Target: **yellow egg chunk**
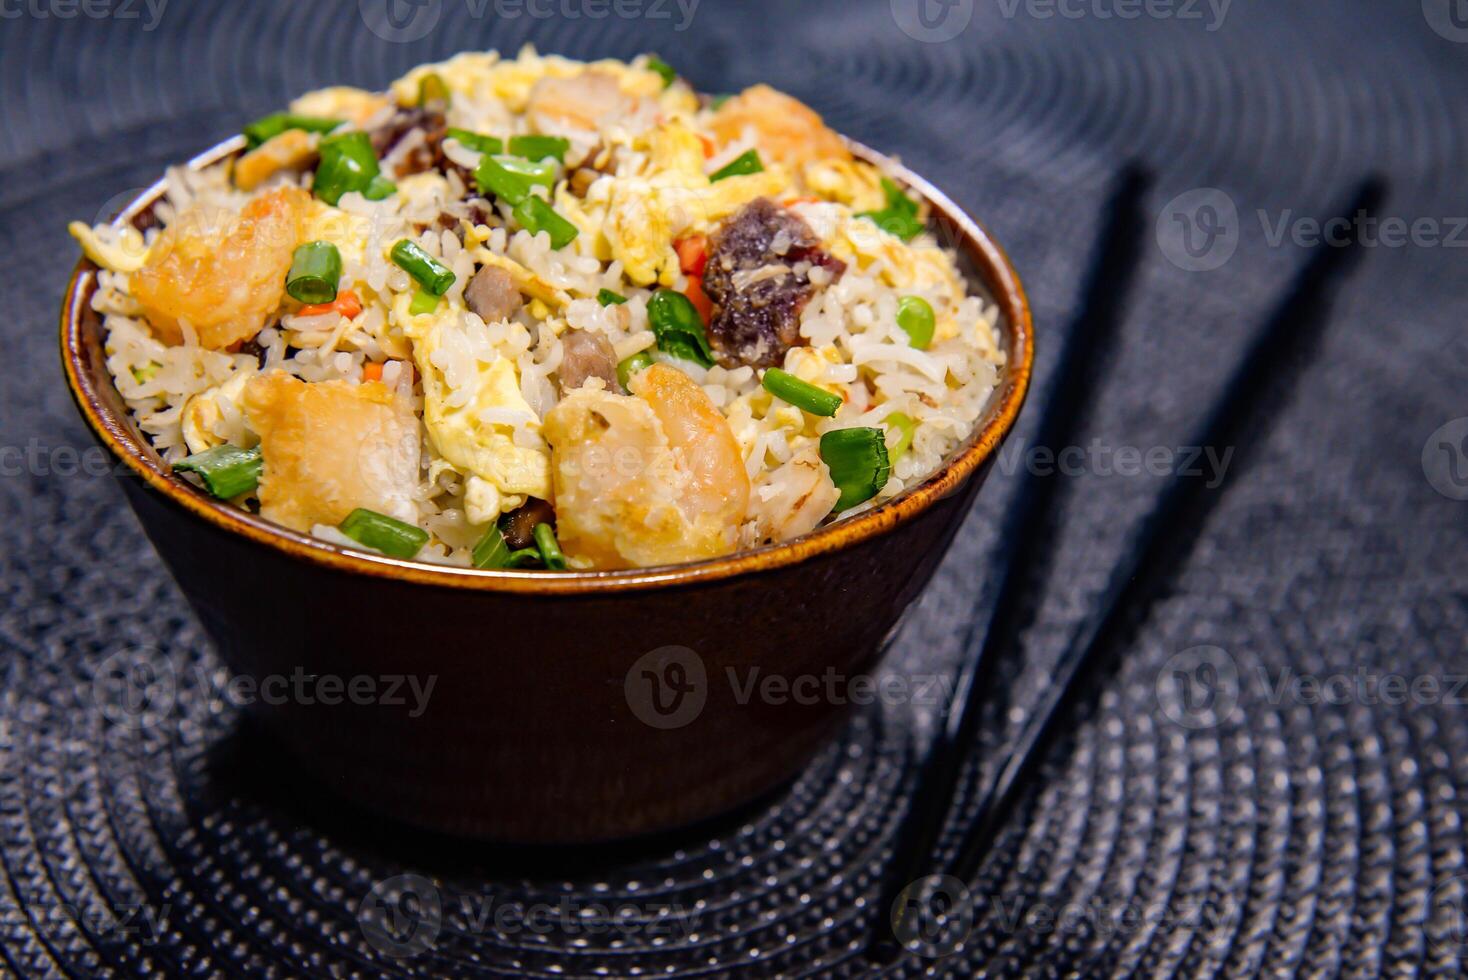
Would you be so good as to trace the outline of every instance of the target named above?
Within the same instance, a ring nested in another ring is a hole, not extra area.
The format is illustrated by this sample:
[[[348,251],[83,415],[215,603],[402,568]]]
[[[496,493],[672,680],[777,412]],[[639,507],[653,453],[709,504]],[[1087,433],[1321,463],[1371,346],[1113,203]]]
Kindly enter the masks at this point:
[[[418,423],[410,404],[381,383],[352,384],[341,380],[307,384],[283,372],[273,371],[251,378],[244,391],[244,406],[251,430],[259,435],[264,465],[258,492],[263,517],[299,531],[309,531],[316,524],[337,525],[356,508],[366,508],[409,523],[416,523],[420,443]]]

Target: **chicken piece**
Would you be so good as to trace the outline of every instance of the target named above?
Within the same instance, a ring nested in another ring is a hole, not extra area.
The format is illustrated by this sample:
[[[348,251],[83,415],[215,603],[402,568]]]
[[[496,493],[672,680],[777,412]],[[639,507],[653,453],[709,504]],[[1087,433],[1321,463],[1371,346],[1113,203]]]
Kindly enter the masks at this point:
[[[546,77],[538,81],[531,90],[527,107],[527,114],[538,132],[555,133],[570,130],[595,131],[604,123],[637,112],[648,100],[624,92],[617,77],[604,72],[590,70],[568,78]]]
[[[819,160],[850,160],[852,156],[841,137],[825,125],[820,115],[799,100],[760,83],[724,103],[712,116],[708,126],[722,147],[741,140],[747,128],[753,130],[759,149],[766,157],[780,162],[798,172],[808,163]]]
[[[155,241],[142,268],[131,277],[132,292],[157,335],[170,345],[183,342],[182,320],[195,330],[201,347],[218,350],[254,337],[283,300],[285,284],[310,198],[300,188],[283,188],[253,199],[238,215],[192,209],[179,216]]]
[[[563,393],[582,387],[590,377],[601,378],[609,391],[620,391],[615,350],[604,335],[581,330],[570,330],[560,338],[563,346],[563,358],[556,375]]]
[[[634,395],[624,397],[594,386],[574,390],[547,415],[544,433],[551,445],[559,539],[566,553],[597,568],[643,567],[717,557],[734,550],[749,503],[749,484],[740,451],[726,420],[697,384],[676,369],[655,364],[632,379]]]
[[[751,497],[750,516],[754,519],[759,543],[771,543],[792,540],[813,530],[831,513],[841,494],[831,479],[828,468],[814,447],[808,447],[768,474]]]
[[[485,266],[473,277],[465,288],[464,295],[466,306],[488,324],[511,318],[522,307],[523,300],[512,276],[505,269],[494,266]]]
[[[240,189],[247,192],[253,191],[278,172],[290,169],[304,169],[317,157],[317,144],[310,133],[295,128],[279,134],[236,160],[233,171],[234,184]]]
[[[356,508],[365,508],[410,523],[417,523],[416,499],[421,448],[418,422],[410,404],[381,383],[352,384],[344,381],[305,383],[279,370],[253,377],[244,390],[244,407],[252,430],[260,436],[264,466],[258,492],[262,516],[298,531],[308,532],[316,524],[337,525]]]

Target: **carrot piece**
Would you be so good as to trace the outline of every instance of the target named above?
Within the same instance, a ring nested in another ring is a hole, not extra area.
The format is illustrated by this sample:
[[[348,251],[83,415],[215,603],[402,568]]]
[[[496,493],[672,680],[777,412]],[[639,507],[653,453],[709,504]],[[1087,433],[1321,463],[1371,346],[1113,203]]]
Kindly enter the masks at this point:
[[[709,138],[699,135],[703,148],[705,159],[710,159],[716,154],[717,150],[716,144]]]
[[[302,316],[314,316],[336,311],[348,319],[353,319],[362,312],[362,305],[354,292],[348,290],[339,294],[335,300],[330,303],[303,306],[297,315]]]
[[[674,248],[679,258],[681,271],[692,277],[699,278],[703,276],[707,263],[707,254],[708,238],[702,234],[674,241]]]
[[[373,381],[381,382],[383,375],[384,364],[377,362],[371,362],[364,365],[362,374],[364,382]]]
[[[713,310],[711,301],[706,294],[703,288],[701,278],[690,278],[683,294],[691,301],[705,325],[709,324]]]
[[[822,199],[814,196],[804,196],[792,198],[784,202],[785,206],[789,207],[799,204],[811,204],[822,203]]]

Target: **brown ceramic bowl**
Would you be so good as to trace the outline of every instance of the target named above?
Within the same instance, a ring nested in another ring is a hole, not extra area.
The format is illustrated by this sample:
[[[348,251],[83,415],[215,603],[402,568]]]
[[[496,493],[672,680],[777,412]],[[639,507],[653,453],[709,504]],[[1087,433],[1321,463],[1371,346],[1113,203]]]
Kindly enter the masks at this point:
[[[958,249],[972,285],[998,302],[1009,366],[974,434],[936,475],[879,508],[785,544],[692,564],[615,572],[547,573],[462,570],[402,561],[334,546],[215,502],[172,474],[132,423],[104,365],[100,317],[90,309],[97,268],[84,259],[76,268],[61,315],[61,353],[71,395],[96,438],[137,476],[120,481],[142,525],[233,671],[259,686],[253,708],[309,774],[331,789],[376,811],[425,828],[505,842],[588,842],[635,836],[691,823],[744,804],[792,777],[835,732],[849,711],[840,684],[871,674],[901,615],[929,581],[1022,406],[1033,358],[1031,312],[1016,272],[988,234],[929,183],[856,143],[852,148],[926,197],[946,244]],[[749,693],[748,682],[773,676],[837,679],[813,698]],[[393,675],[435,683],[422,711],[406,685],[389,695]],[[163,188],[147,190],[117,220],[145,219]],[[191,161],[201,168],[240,150],[237,138]],[[303,698],[277,678],[317,676]]]

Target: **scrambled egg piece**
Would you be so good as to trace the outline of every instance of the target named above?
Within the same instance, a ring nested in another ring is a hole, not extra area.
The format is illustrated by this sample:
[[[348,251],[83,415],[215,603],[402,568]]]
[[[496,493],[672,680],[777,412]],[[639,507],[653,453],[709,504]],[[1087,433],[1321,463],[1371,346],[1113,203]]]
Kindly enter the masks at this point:
[[[180,419],[182,431],[187,447],[191,453],[199,453],[233,440],[221,436],[215,430],[225,416],[217,401],[220,397],[226,398],[237,406],[241,405],[243,392],[249,380],[258,373],[253,367],[238,370],[228,381],[193,396],[184,405]],[[248,448],[254,445],[254,441],[246,439],[241,447]]]
[[[315,158],[317,151],[317,141],[310,132],[292,129],[279,134],[238,159],[233,166],[234,182],[239,189],[248,192],[253,191],[271,177],[282,170],[303,168]]]
[[[371,222],[369,218],[339,209],[312,197],[304,216],[302,241],[326,241],[336,246],[342,257],[344,263],[366,264],[366,243],[371,236]]]
[[[413,356],[422,380],[424,395],[423,420],[434,448],[457,472],[488,482],[503,496],[527,495],[549,500],[551,483],[548,451],[516,444],[511,424],[484,421],[479,414],[490,409],[507,409],[525,414],[529,431],[539,434],[539,420],[521,394],[516,366],[509,358],[499,357],[489,364],[474,355],[461,310],[451,309],[442,314],[413,317],[407,313],[408,296],[398,297],[395,312],[413,341]],[[473,364],[472,377],[459,377],[450,363],[449,353]],[[475,509],[489,503],[482,488]]]
[[[330,119],[340,119],[360,125],[390,104],[389,99],[383,95],[352,87],[336,86],[307,93],[290,103],[290,111],[294,114]]]
[[[141,233],[130,225],[117,229],[115,241],[104,240],[94,228],[78,220],[68,224],[68,232],[77,240],[86,256],[101,268],[124,274],[130,274],[143,268],[148,252],[148,248]]]
[[[416,497],[421,449],[418,425],[411,404],[380,383],[353,384],[342,381],[306,383],[283,372],[273,371],[253,377],[244,388],[244,407],[251,429],[260,436],[264,467],[258,491],[262,516],[299,531],[309,532],[315,524],[337,525],[356,508],[365,508],[411,523],[417,523]]]
[[[875,167],[863,161],[852,159],[822,159],[806,163],[803,172],[806,187],[814,194],[840,202],[857,212],[882,210],[886,205],[886,196],[881,184],[882,173]]]

